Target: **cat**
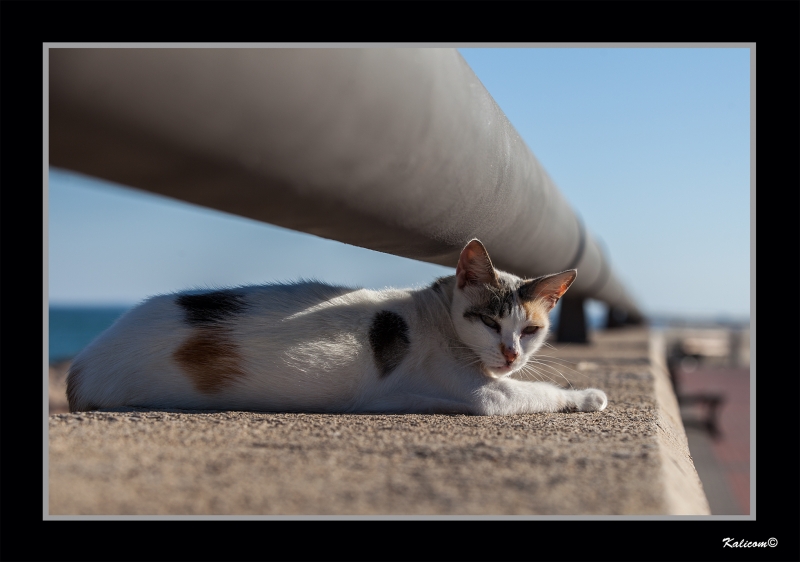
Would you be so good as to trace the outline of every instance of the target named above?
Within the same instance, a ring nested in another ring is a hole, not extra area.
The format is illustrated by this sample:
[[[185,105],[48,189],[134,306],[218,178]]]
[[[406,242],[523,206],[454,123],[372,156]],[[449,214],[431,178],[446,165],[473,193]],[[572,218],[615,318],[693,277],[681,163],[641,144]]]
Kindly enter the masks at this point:
[[[454,413],[494,415],[566,411],[602,411],[608,403],[604,391],[565,389],[550,383],[515,379],[509,376],[520,371],[546,341],[550,312],[577,276],[575,269],[526,280],[494,268],[484,245],[474,238],[462,249],[454,275],[440,278],[427,288],[371,290],[333,286],[318,282],[262,285],[155,296],[129,311],[74,358],[66,381],[70,412],[125,407],[339,413]]]

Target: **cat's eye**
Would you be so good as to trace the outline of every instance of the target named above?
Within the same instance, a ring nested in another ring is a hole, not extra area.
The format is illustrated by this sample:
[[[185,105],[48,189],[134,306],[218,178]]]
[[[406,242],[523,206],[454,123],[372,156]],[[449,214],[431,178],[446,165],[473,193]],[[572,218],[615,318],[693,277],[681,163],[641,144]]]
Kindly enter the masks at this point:
[[[522,334],[526,335],[530,335],[534,334],[538,331],[540,327],[538,326],[528,326],[522,330]]]
[[[498,323],[494,320],[488,316],[482,315],[481,318],[482,322],[487,326],[498,332],[500,331],[500,327]]]

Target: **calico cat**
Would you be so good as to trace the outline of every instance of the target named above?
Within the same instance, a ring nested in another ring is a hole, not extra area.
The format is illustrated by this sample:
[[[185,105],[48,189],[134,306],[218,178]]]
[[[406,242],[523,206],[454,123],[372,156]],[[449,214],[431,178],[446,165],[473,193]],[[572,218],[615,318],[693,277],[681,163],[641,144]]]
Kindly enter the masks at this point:
[[[568,390],[549,383],[518,380],[509,376],[523,368],[545,342],[549,326],[548,314],[578,275],[576,269],[526,280],[494,268],[482,243],[475,238],[462,249],[454,276],[440,278],[427,288],[412,290],[369,290],[332,286],[317,282],[254,286],[201,292],[195,291],[153,297],[124,315],[74,359],[66,381],[70,411],[131,406],[158,408],[313,412],[456,413],[487,415],[566,411],[600,411],[608,405],[605,393],[598,389]]]

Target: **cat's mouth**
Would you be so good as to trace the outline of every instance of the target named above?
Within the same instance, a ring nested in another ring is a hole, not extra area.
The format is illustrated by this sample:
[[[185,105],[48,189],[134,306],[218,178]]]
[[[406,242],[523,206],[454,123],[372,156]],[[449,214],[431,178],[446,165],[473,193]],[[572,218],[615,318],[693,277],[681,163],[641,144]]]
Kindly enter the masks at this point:
[[[514,364],[510,365],[505,364],[497,367],[484,365],[484,372],[491,378],[500,378],[508,375],[514,371]]]

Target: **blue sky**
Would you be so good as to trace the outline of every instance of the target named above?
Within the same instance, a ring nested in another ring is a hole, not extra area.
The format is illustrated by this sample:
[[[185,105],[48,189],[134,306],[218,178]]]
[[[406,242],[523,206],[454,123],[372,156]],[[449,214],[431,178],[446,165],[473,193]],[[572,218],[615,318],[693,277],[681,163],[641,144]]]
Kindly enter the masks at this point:
[[[750,309],[750,51],[745,48],[483,48],[459,50],[592,233],[605,245],[613,268],[647,314],[747,317]],[[48,207],[49,299],[56,304],[132,304],[150,295],[194,287],[212,287],[311,278],[366,287],[421,286],[453,270],[329,241],[109,184],[61,170],[50,169]]]

